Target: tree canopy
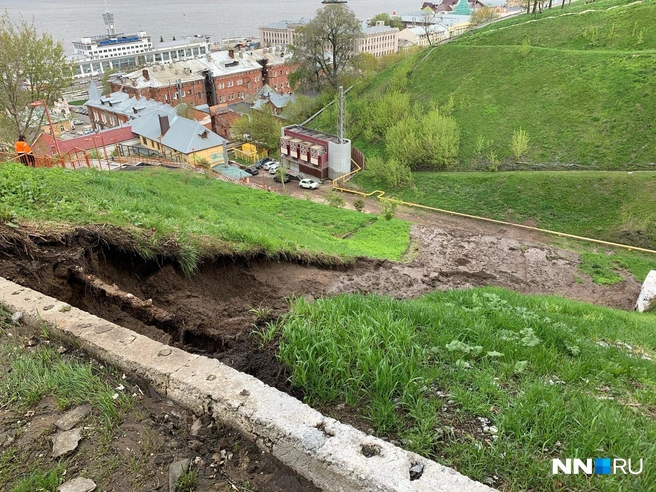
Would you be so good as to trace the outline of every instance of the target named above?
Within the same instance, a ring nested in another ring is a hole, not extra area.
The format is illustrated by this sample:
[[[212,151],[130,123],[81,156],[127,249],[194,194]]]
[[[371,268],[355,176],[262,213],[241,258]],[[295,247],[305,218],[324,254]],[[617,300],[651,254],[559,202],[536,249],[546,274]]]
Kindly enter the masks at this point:
[[[0,18],[0,127],[4,129],[4,135],[16,137],[20,134],[33,135],[44,119],[38,116],[41,110],[35,114],[35,106],[29,106],[31,102],[43,100],[50,104],[59,96],[62,88],[68,86],[72,79],[72,66],[67,60],[62,43],[54,41],[50,33],[39,34],[33,23],[28,23],[22,19],[14,24],[6,11]]]
[[[403,23],[400,17],[396,16],[391,16],[387,13],[380,13],[371,18],[369,22],[369,26],[375,26],[377,21],[383,21],[387,27],[388,26],[402,30],[404,27]]]
[[[357,41],[361,34],[361,26],[353,11],[342,3],[328,6],[318,10],[316,17],[306,25],[299,28],[292,47],[295,62],[301,64],[296,72],[295,80],[306,86],[316,89],[320,89],[327,84],[334,88],[338,88],[340,78],[347,70],[356,51]]]

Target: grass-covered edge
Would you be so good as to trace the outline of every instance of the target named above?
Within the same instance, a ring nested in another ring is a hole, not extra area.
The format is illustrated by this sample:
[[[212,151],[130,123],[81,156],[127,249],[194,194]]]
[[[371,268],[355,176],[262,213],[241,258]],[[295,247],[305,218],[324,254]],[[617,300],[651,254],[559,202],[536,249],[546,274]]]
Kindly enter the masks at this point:
[[[23,221],[80,226],[107,224],[122,228],[134,235],[136,251],[146,257],[160,254],[164,247],[175,250],[182,267],[188,273],[192,272],[202,259],[216,255],[260,255],[327,264],[344,264],[360,256],[399,260],[409,245],[409,223],[395,219],[389,220],[352,211],[204,178],[194,173],[156,169],[131,172],[105,172],[93,170],[34,169],[12,164],[0,165],[0,221],[12,227]]]
[[[650,490],[656,478],[652,461],[656,448],[656,316],[612,310],[550,296],[525,296],[496,288],[481,288],[473,290],[438,292],[417,299],[401,301],[375,295],[342,295],[309,303],[302,299],[294,300],[290,314],[261,335],[265,341],[279,336],[280,359],[292,369],[291,384],[302,388],[311,404],[345,403],[364,414],[379,435],[399,440],[404,446],[453,467],[476,480],[486,481],[504,490],[589,490],[615,491],[621,487],[633,490]],[[633,476],[592,477],[551,475],[551,458],[590,458],[599,457],[645,459],[643,474]]]

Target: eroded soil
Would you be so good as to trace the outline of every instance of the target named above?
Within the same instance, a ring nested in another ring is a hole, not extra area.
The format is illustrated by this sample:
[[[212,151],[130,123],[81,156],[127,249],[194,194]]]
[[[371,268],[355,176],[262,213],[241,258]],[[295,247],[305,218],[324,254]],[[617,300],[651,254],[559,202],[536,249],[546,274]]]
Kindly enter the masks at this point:
[[[411,245],[404,261],[360,260],[350,267],[324,268],[285,261],[272,261],[265,258],[221,258],[205,261],[191,278],[186,277],[170,254],[146,261],[139,256],[126,233],[105,226],[58,231],[24,227],[12,230],[0,225],[0,276],[34,289],[157,340],[218,359],[279,389],[289,392],[288,373],[278,363],[274,354],[260,348],[256,337],[252,335],[253,327],[276,317],[287,310],[289,296],[303,295],[317,297],[343,292],[374,292],[402,298],[415,296],[438,289],[493,285],[528,294],[556,294],[573,299],[624,309],[632,309],[641,286],[627,274],[624,282],[610,286],[598,286],[577,270],[578,254],[549,247],[538,233],[432,214],[400,212],[401,217],[413,219]],[[366,423],[356,419],[351,422],[366,431]],[[208,446],[221,437],[208,436]],[[154,409],[156,415],[166,409]],[[348,415],[337,415],[349,421]]]
[[[157,340],[218,358],[239,370],[255,375],[268,384],[286,389],[286,375],[271,354],[259,350],[251,334],[254,325],[273,318],[286,310],[289,296],[308,295],[318,297],[343,292],[379,293],[401,298],[416,296],[434,290],[490,285],[503,287],[527,294],[557,294],[568,298],[624,309],[632,309],[640,291],[640,284],[627,274],[624,282],[609,286],[597,285],[577,270],[578,254],[546,246],[536,232],[502,228],[493,225],[428,214],[413,217],[422,225],[412,225],[410,246],[405,262],[363,259],[345,268],[324,268],[285,261],[274,261],[263,258],[221,258],[205,261],[191,278],[185,276],[173,258],[165,256],[146,261],[138,255],[126,234],[119,230],[101,227],[47,233],[33,229],[0,229],[0,275]]]

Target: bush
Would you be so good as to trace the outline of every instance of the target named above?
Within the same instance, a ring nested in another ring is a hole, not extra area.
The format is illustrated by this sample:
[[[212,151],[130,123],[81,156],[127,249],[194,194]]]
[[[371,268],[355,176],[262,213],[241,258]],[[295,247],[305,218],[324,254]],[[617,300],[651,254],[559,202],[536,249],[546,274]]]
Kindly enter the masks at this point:
[[[353,203],[354,208],[358,211],[360,212],[364,212],[365,205],[365,201],[363,197],[358,197]]]
[[[340,208],[345,207],[346,203],[343,197],[339,193],[332,189],[326,196],[326,200],[331,207]]]
[[[456,161],[459,150],[460,138],[460,130],[454,118],[440,114],[439,109],[433,109],[422,117],[416,115],[404,119],[388,129],[385,139],[388,156],[413,170],[445,170]]]
[[[367,163],[366,172],[377,182],[386,187],[398,187],[412,184],[413,180],[412,173],[408,165],[402,163],[395,159],[390,159],[386,161],[378,156],[373,156],[367,159]]]

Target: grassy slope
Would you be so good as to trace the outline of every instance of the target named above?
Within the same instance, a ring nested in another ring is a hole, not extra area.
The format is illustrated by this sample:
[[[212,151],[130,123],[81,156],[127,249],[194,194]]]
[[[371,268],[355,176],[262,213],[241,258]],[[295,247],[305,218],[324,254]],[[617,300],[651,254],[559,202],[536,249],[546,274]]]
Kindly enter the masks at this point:
[[[523,128],[530,136],[529,153],[522,159],[531,164],[593,167],[604,169],[647,168],[656,161],[656,154],[651,117],[656,111],[656,80],[653,76],[656,65],[656,3],[649,1],[629,6],[615,0],[599,0],[593,7],[599,10],[620,4],[618,8],[577,15],[570,13],[587,10],[589,6],[574,6],[564,11],[553,9],[535,18],[529,15],[494,24],[435,49],[417,66],[408,79],[407,90],[413,99],[425,103],[433,99],[443,105],[453,96],[455,104],[453,114],[462,130],[460,165],[462,169],[479,168],[487,163],[486,155],[493,149],[506,163],[514,163],[509,143],[514,131]],[[392,74],[391,70],[380,75],[360,97],[370,97],[376,94]],[[492,142],[482,153],[477,153],[476,143],[480,136]],[[354,136],[357,145],[373,150],[378,148]],[[591,26],[598,28],[596,38],[589,34]],[[429,51],[416,55],[415,62],[423,58]],[[521,47],[526,40],[531,46]]]
[[[568,233],[639,246],[656,248],[656,172],[638,172],[630,174],[618,172],[515,172],[493,173],[476,172],[472,173],[415,173],[416,188],[396,191],[392,193],[404,200],[426,204],[434,207],[518,223],[534,220],[538,227]],[[364,177],[358,177],[358,182],[372,190],[375,184]]]
[[[413,300],[400,301],[376,296],[341,295],[309,304],[300,299],[279,327],[281,357],[292,368],[293,380],[313,402],[345,402],[363,412],[380,434],[398,438],[407,447],[445,463],[478,480],[500,477],[492,483],[503,490],[624,490],[650,490],[656,480],[656,468],[647,464],[656,451],[656,361],[656,315],[621,312],[545,296],[525,296],[494,288],[438,292]],[[647,459],[643,475],[600,477],[551,475],[551,458],[590,458],[601,457]],[[481,433],[480,417],[499,430],[495,439],[493,430]]]
[[[415,189],[394,190],[391,194],[400,199],[444,209],[518,223],[529,223],[538,227],[577,235],[648,248],[656,250],[656,172],[637,172],[630,174],[618,172],[545,172],[465,173],[415,173]],[[617,257],[622,267],[629,269],[641,282],[651,269],[656,269],[656,256],[622,252]],[[370,191],[377,186],[364,175],[356,177],[354,181]],[[593,248],[583,248],[584,252],[591,253]]]
[[[128,228],[141,234],[143,252],[154,251],[172,235],[180,242],[182,259],[192,267],[199,256],[216,253],[263,253],[334,262],[359,256],[399,259],[409,244],[409,224],[398,220],[386,221],[367,214],[341,210],[310,202],[203,178],[197,175],[160,170],[119,173],[92,171],[66,171],[59,169],[30,169],[17,165],[2,165],[0,169],[0,218],[9,223],[22,220],[61,222],[76,225],[105,223]]]

